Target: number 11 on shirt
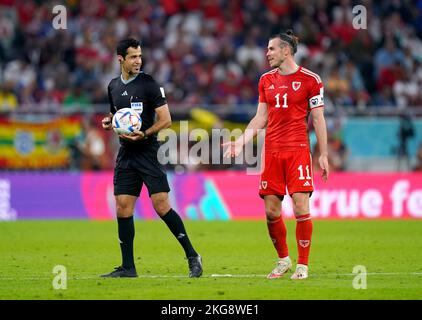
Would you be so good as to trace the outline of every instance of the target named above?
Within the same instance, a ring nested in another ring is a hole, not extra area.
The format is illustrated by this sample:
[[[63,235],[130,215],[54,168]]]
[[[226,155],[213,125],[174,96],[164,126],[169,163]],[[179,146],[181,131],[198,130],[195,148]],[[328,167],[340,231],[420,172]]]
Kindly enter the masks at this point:
[[[286,93],[282,96],[283,100],[283,103],[282,108],[286,108],[288,107],[287,102],[287,93]],[[275,97],[277,102],[275,106],[275,108],[280,108],[280,103],[279,99],[280,97],[280,93],[278,93]]]

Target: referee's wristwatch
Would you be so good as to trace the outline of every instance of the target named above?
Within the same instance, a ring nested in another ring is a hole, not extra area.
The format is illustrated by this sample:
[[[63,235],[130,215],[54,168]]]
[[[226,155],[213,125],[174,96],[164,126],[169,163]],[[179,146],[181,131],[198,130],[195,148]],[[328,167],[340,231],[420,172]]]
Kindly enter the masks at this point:
[[[148,139],[148,137],[146,133],[146,131],[141,131],[144,135],[144,137],[140,140],[144,140]]]

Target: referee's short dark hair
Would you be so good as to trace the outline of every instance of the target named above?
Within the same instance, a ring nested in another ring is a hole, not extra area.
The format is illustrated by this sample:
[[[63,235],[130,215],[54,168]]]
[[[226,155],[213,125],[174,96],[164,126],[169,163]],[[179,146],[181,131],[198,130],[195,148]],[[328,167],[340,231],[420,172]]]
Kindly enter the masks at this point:
[[[140,47],[140,42],[137,40],[132,38],[128,38],[120,41],[119,42],[116,49],[117,55],[121,55],[124,59],[126,57],[127,53],[127,49],[130,47],[134,48],[138,48],[139,45]]]

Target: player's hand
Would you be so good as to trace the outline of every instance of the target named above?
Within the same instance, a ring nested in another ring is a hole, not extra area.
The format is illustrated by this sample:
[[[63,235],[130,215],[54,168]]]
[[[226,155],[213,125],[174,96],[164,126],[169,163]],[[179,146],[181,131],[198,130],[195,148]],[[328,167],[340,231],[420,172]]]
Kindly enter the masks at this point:
[[[120,137],[127,140],[133,141],[137,141],[145,139],[146,137],[145,133],[141,131],[135,131],[129,135],[127,134],[120,134],[119,137]]]
[[[112,128],[112,121],[111,117],[104,117],[102,120],[102,125],[103,129],[107,130],[111,130]]]
[[[328,157],[323,155],[322,154],[319,158],[319,163],[320,167],[322,170],[322,178],[325,183],[327,181],[329,176],[329,172]]]
[[[228,147],[224,153],[223,156],[225,158],[237,157],[241,152],[243,149],[243,145],[239,144],[241,143],[231,142],[232,141],[221,144],[224,148],[226,146]]]

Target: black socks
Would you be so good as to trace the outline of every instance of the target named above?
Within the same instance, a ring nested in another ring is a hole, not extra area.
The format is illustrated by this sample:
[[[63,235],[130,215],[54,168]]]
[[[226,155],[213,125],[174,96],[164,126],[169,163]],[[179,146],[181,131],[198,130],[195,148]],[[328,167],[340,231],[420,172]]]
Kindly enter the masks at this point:
[[[175,237],[176,237],[183,248],[187,257],[194,257],[198,256],[197,252],[194,249],[188,237],[182,220],[178,214],[171,208],[168,213],[162,217],[161,217]]]
[[[135,232],[134,225],[133,216],[126,218],[117,218],[118,224],[118,233],[121,250],[122,256],[122,267],[126,269],[134,268],[133,243]]]
[[[126,269],[130,269],[135,267],[134,261],[133,244],[135,233],[133,216],[126,218],[117,218],[118,226],[118,233],[122,256],[122,267]],[[161,217],[183,248],[187,257],[194,257],[198,256],[197,252],[194,249],[188,237],[182,220],[178,214],[171,208],[165,216]]]

